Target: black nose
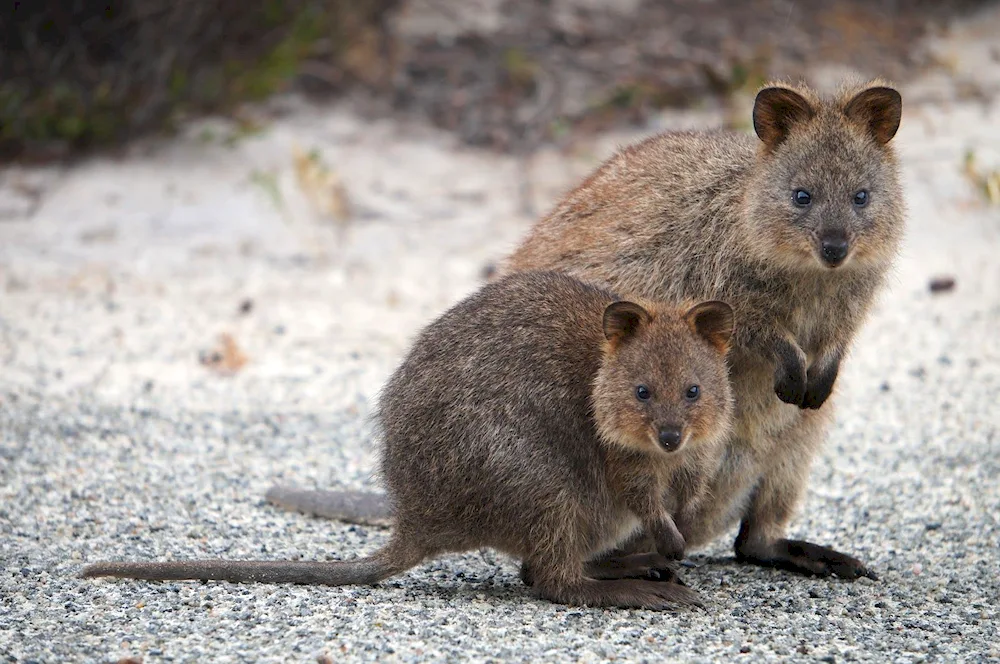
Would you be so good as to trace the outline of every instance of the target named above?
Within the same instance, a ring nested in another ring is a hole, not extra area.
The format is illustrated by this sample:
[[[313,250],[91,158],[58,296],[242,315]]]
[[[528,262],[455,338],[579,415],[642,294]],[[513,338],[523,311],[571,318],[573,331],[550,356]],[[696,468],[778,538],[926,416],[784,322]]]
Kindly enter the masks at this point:
[[[842,263],[848,254],[849,244],[845,238],[834,237],[821,240],[821,252],[823,260],[830,266],[834,267]]]
[[[659,442],[667,451],[671,451],[677,448],[680,443],[682,435],[680,428],[676,427],[665,427],[660,429],[659,434]]]

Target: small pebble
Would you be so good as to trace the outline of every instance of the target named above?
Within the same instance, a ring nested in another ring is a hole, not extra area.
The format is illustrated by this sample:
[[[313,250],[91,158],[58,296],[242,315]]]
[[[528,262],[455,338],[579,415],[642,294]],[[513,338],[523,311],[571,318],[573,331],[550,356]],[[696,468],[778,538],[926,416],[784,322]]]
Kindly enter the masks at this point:
[[[946,275],[931,278],[928,286],[931,293],[944,293],[952,291],[956,285],[956,281],[954,277]]]

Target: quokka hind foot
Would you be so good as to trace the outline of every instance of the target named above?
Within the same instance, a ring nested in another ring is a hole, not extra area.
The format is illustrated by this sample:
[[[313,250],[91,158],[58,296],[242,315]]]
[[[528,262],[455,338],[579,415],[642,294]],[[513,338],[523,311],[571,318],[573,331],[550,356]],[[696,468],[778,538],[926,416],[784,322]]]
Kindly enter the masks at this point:
[[[536,584],[533,589],[538,596],[557,603],[590,607],[607,607],[658,610],[675,610],[683,608],[704,608],[704,604],[696,591],[678,583],[627,578],[623,579],[594,579],[584,578],[573,584],[563,585]]]
[[[656,553],[636,553],[609,557],[587,562],[584,571],[586,577],[599,580],[634,579],[676,583],[686,585],[677,574],[678,562]],[[532,586],[535,580],[528,562],[523,562],[520,569],[520,578],[525,585]]]

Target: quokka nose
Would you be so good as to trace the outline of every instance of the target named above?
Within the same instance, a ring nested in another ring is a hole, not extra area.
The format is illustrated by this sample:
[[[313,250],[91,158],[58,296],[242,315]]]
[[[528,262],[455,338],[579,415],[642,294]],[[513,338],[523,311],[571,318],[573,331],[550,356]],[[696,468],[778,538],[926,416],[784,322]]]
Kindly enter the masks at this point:
[[[682,436],[681,428],[676,427],[664,427],[659,430],[659,442],[667,451],[671,451],[677,448],[680,443]]]
[[[849,245],[848,241],[844,238],[828,238],[821,241],[821,252],[823,260],[830,266],[837,266],[845,259],[848,253]]]

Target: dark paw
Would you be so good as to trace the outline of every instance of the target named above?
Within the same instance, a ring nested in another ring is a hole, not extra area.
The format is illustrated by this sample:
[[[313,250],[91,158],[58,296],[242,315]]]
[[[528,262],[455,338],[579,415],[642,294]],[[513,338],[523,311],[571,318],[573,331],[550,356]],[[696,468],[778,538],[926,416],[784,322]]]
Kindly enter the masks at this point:
[[[799,406],[802,405],[806,394],[806,383],[804,371],[801,375],[793,375],[785,374],[776,380],[774,388],[776,394],[780,400],[786,403]]]
[[[774,389],[775,393],[781,401],[790,404],[800,406],[803,402],[807,389],[807,372],[800,350],[789,342],[781,342],[775,349],[776,364]]]
[[[687,586],[677,574],[675,570],[663,567],[665,568],[649,568],[641,578],[652,581],[670,583],[675,583],[683,586]]]
[[[585,574],[590,578],[603,580],[624,579],[633,579],[663,582],[673,582],[680,583],[675,571],[677,564],[673,561],[659,554],[649,553],[647,554],[634,554],[618,557],[608,557],[598,560],[588,562],[585,569]],[[526,579],[526,573],[530,580],[530,573],[522,565],[522,580]]]
[[[830,548],[808,542],[796,540],[779,540],[771,545],[766,552],[760,553],[749,552],[737,553],[737,557],[745,562],[782,569],[807,575],[822,576],[834,575],[841,578],[852,580],[864,577],[877,580],[877,575],[858,559]]]
[[[827,400],[832,393],[839,370],[840,357],[836,357],[821,370],[814,367],[808,371],[806,391],[801,408],[819,409]]]
[[[816,391],[811,391],[808,387],[800,407],[803,409],[818,409],[825,403],[831,392],[829,391],[824,392]]]

